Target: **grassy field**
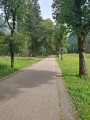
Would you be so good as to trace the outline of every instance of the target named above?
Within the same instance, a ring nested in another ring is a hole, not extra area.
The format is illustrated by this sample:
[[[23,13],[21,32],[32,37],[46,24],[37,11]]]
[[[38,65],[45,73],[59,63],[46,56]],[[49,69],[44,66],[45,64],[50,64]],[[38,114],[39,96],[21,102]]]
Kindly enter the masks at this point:
[[[72,98],[74,103],[75,103],[76,108],[78,112],[78,116],[80,117],[80,120],[90,120],[90,78],[84,77],[80,78],[78,77],[79,69],[78,71],[79,67],[79,63],[78,61],[79,59],[77,54],[67,54],[65,55],[64,56],[64,60],[62,61],[61,62],[60,58],[56,58],[59,65],[62,71],[63,77],[67,88]],[[88,72],[90,76],[90,54],[88,54],[87,56],[87,60]]]
[[[0,57],[0,78],[1,78],[7,75],[17,71],[23,68],[33,64],[34,63],[35,63],[43,59],[44,58],[42,58],[38,57],[40,58],[28,57],[15,57],[15,67],[13,68],[10,67],[11,62],[10,64],[10,58],[6,58]]]

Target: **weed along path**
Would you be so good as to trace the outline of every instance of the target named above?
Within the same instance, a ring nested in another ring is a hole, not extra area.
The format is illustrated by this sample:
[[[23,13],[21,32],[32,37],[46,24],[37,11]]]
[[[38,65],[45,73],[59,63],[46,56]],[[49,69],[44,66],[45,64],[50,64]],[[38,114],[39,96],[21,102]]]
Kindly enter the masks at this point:
[[[69,111],[68,107],[67,107],[63,104],[66,103],[64,99],[65,98],[67,102],[67,99],[70,99],[68,98],[62,97],[61,101],[60,99],[59,101],[58,93],[58,89],[56,73],[56,61],[54,57],[52,56],[50,57],[45,59],[30,67],[25,69],[21,72],[20,72],[9,78],[1,82],[0,83],[0,120],[63,120],[61,116],[60,117],[61,112],[63,112],[65,108],[65,112],[63,113],[70,113],[71,115],[72,113],[72,110],[70,110],[71,112],[71,113]],[[67,119],[68,114],[62,114],[66,116],[63,118],[66,118],[65,120],[71,120],[75,120],[74,117],[73,117],[69,115],[68,119]],[[66,88],[63,88],[63,83],[61,89],[61,94],[63,97],[62,93],[65,93],[62,91]],[[70,107],[70,109],[71,109],[73,108]],[[59,103],[60,101],[61,103],[61,104]],[[59,110],[62,109],[63,109],[63,110]],[[68,102],[67,103],[68,105]],[[64,105],[61,105],[62,104]]]

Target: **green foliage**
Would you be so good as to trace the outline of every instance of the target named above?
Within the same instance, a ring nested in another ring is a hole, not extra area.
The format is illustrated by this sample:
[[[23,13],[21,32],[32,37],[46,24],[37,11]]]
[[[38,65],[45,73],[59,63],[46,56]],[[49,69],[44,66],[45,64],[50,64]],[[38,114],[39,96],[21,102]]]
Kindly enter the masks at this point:
[[[13,38],[12,37],[13,41],[13,47],[14,53],[17,53],[15,54],[20,53],[24,53],[25,51],[25,44],[26,40],[25,42],[26,39],[24,35],[20,33],[16,32],[15,31]],[[9,41],[9,39],[10,35],[6,35],[2,32],[0,32],[0,55],[10,55]]]
[[[39,52],[42,56],[45,56],[46,54],[46,48],[43,46],[41,46]]]
[[[3,42],[4,44],[5,35],[1,30],[0,32],[0,56],[2,54],[3,50]]]
[[[81,77],[83,78],[78,77],[79,66],[79,62],[78,59],[79,59],[77,54],[68,54],[64,55],[64,61],[61,61],[60,58],[57,58],[57,61],[62,71],[63,77],[68,90],[75,104],[76,108],[78,112],[78,116],[80,117],[80,120],[89,120],[90,118],[90,78],[86,77]],[[88,54],[86,56],[87,58],[87,60],[88,72],[90,76],[90,55]]]
[[[4,55],[8,54],[8,46],[6,42],[5,43],[6,36],[4,32],[0,31],[0,55]]]
[[[39,7],[38,0],[29,1],[31,0],[26,1],[26,4],[22,3],[23,0],[21,0],[19,4],[20,4],[19,7],[17,6],[19,1],[18,0],[14,2],[17,2],[14,4],[12,0],[12,5],[9,10],[8,16],[10,16],[11,21],[8,21],[8,24],[10,28],[16,30],[14,31],[18,31],[14,33],[12,37],[13,49],[14,53],[23,55],[28,56],[43,55],[47,55],[55,53],[55,48],[54,31],[55,27],[53,23],[50,19],[43,20],[41,16],[40,5]],[[15,4],[18,8],[16,12],[15,18],[15,22],[14,24],[12,20],[13,19],[12,16],[13,12],[12,14],[10,13],[11,11],[14,12],[13,6],[13,4],[16,9]],[[5,42],[8,46],[9,45],[9,41],[8,43],[10,37],[8,34],[5,40]],[[4,49],[9,52],[7,54],[8,56],[10,53],[9,47]],[[15,25],[16,22],[17,22],[16,26],[14,26],[17,29],[13,28],[13,25],[13,24]],[[9,2],[8,0],[7,3],[8,5],[6,7],[11,4]],[[26,8],[21,11],[21,7],[22,8],[24,7]],[[6,2],[3,0],[5,3],[1,2],[3,3],[3,6]],[[23,21],[20,20],[22,19]],[[23,12],[23,16],[22,14]],[[20,15],[20,19],[19,17]]]
[[[26,49],[28,51],[30,51],[28,52],[35,56],[36,55],[38,48],[39,50],[39,44],[38,46],[39,42],[38,39],[39,39],[41,35],[40,30],[40,26],[42,19],[43,18],[39,15],[41,14],[40,7],[37,0],[32,0],[34,1],[27,1],[25,7],[25,17],[23,23],[23,27],[22,25],[20,26],[19,24],[19,28],[18,30],[24,34],[25,34],[26,38],[27,36],[27,40],[26,44],[27,42]]]
[[[85,45],[86,41],[86,37],[88,33],[90,30],[90,16],[89,12],[90,12],[89,6],[89,1],[83,0],[72,0],[74,1],[70,0],[54,0],[53,4],[52,6],[54,10],[53,14],[55,19],[58,23],[65,24],[67,28],[67,31],[69,31],[69,33],[73,33],[72,32],[77,35],[78,41],[78,47],[79,57],[80,55],[79,60],[79,73],[80,77],[82,75],[86,75],[88,74],[87,69],[86,60],[85,62],[86,56],[84,55],[85,53],[86,47]]]
[[[14,34],[14,35],[12,39],[13,39],[14,49],[14,53],[24,53],[25,49],[24,51],[25,47],[25,44],[26,40],[25,42],[26,38],[23,34],[17,32],[15,33]]]
[[[55,20],[61,23],[67,24],[67,29],[68,27],[71,32],[71,29],[73,33],[73,30],[76,34],[81,35],[83,32],[83,34],[87,34],[89,32],[90,26],[90,22],[89,7],[89,0],[88,2],[85,0],[74,0],[76,1],[68,0],[69,1],[65,0],[54,0],[52,7],[53,7],[54,11],[53,16],[54,14],[54,18],[57,19]]]
[[[52,51],[53,53],[54,45],[54,38],[53,34],[54,30],[54,26],[53,22],[49,19],[43,20],[41,16],[40,6],[39,5],[37,0],[32,0],[34,1],[28,1],[26,5],[25,21],[24,23],[23,21],[23,27],[21,26],[19,26],[19,32],[21,32],[27,36],[26,49],[30,54],[28,54],[33,56],[37,55],[46,55],[51,54]]]
[[[60,48],[61,50],[60,45],[60,32],[61,34],[60,29],[56,29],[55,32],[54,36],[55,42],[55,49],[57,54],[61,53],[60,52]]]
[[[49,19],[45,19],[47,20],[43,20],[42,25],[44,28],[47,28],[45,29],[49,31],[46,31],[52,33],[53,29],[54,31],[54,26],[53,22]]]
[[[54,41],[54,32],[55,28],[53,22],[49,19],[45,19],[47,20],[43,20],[41,26],[41,35],[42,35],[40,39],[41,39],[41,46],[43,46],[46,50],[46,55],[52,54],[54,51],[54,46],[55,48]]]
[[[23,0],[2,0],[0,4],[1,7],[4,13],[3,16],[5,17],[5,21],[6,21],[8,25],[11,30],[14,29],[15,29],[16,25],[15,26],[16,23],[14,22],[18,22],[16,21],[20,20],[20,16],[22,15],[21,12],[23,11],[22,7],[23,9],[23,5],[25,1]]]

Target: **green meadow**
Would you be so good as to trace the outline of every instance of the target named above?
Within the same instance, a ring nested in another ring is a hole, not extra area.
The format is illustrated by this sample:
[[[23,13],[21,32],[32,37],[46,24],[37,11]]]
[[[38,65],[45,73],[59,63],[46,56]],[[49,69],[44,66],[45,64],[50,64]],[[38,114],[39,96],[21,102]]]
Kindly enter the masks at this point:
[[[71,96],[78,112],[78,116],[80,117],[80,120],[90,120],[90,77],[81,77],[82,78],[78,77],[79,69],[79,58],[77,54],[66,54],[64,55],[64,59],[65,60],[61,61],[59,56],[59,58],[56,58],[59,65],[62,71],[62,76],[64,80],[69,93],[70,93]],[[89,76],[90,76],[90,54],[88,54],[86,55],[87,59],[87,63],[88,71]]]
[[[38,58],[34,57],[36,58],[32,57],[15,57],[15,64],[14,68],[11,68],[10,66],[11,62],[10,58],[6,58],[0,57],[0,78],[1,78],[12,73],[17,71],[28,66],[33,64],[43,59],[43,58],[38,57],[40,58]]]

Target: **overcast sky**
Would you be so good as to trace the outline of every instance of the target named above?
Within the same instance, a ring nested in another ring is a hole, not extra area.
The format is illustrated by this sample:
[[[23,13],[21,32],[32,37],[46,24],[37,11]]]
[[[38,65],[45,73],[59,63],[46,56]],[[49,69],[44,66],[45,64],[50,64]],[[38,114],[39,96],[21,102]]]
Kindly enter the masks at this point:
[[[53,20],[52,17],[52,7],[51,7],[53,0],[39,0],[40,7],[41,9],[42,16],[44,19],[51,18],[49,19]]]

